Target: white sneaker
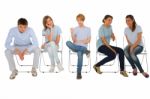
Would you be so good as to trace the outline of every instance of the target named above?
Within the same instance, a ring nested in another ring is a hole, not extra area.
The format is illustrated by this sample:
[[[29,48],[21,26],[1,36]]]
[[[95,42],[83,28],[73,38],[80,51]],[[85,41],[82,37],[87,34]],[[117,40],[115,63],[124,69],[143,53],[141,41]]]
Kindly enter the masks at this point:
[[[37,73],[36,68],[32,68],[31,72],[33,77],[36,77],[37,75]]]
[[[18,70],[16,70],[12,71],[12,74],[10,75],[10,79],[15,79],[15,78],[18,74]]]
[[[60,62],[57,66],[59,71],[60,72],[64,70],[64,69],[61,64]]]
[[[55,66],[51,66],[50,70],[48,71],[51,73],[53,73],[55,68]]]

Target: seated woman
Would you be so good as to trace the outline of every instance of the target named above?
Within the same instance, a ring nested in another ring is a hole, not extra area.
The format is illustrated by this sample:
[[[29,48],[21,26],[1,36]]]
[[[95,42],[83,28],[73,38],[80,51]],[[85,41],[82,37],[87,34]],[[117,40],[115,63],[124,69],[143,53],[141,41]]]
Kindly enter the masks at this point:
[[[113,41],[115,40],[115,36],[112,30],[112,26],[111,25],[113,17],[110,15],[106,15],[103,20],[103,22],[104,24],[100,27],[99,32],[99,38],[97,42],[97,48],[98,52],[105,54],[107,57],[102,60],[96,64],[95,64],[93,68],[94,68],[97,73],[100,74],[102,73],[100,69],[100,65],[101,66],[106,63],[115,59],[117,54],[119,54],[120,71],[120,74],[124,76],[124,77],[128,77],[128,76],[124,68],[124,52],[121,48],[110,45],[110,39],[114,40]]]
[[[137,67],[141,73],[142,73],[144,77],[148,78],[149,77],[148,73],[144,72],[144,71],[141,65],[137,56],[139,54],[143,51],[143,47],[142,34],[142,30],[140,26],[136,24],[136,22],[133,16],[131,15],[127,15],[126,18],[126,22],[128,27],[126,28],[125,29],[124,34],[125,32],[126,39],[128,43],[129,44],[125,47],[124,52],[126,57],[133,69],[133,75],[137,75]]]
[[[44,44],[42,44],[41,48],[46,49],[48,51],[49,57],[51,61],[51,65],[50,72],[54,72],[55,66],[55,61],[56,61],[59,72],[63,71],[64,69],[62,66],[62,65],[58,57],[58,50],[60,38],[61,30],[59,26],[54,25],[53,19],[49,16],[45,16],[43,19],[43,24],[44,28],[42,34],[44,37],[45,35],[45,40]]]

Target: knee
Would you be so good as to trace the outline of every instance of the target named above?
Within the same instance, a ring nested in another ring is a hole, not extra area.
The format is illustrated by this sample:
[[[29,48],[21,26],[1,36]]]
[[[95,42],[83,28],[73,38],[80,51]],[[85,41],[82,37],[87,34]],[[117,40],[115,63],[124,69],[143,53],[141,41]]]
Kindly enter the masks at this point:
[[[11,50],[7,49],[5,51],[5,55],[7,56],[11,54]]]
[[[111,54],[107,56],[111,58],[111,59],[115,59],[116,58],[116,54],[114,53]]]
[[[136,55],[134,53],[130,53],[131,58],[134,60],[136,60]]]
[[[124,50],[121,48],[119,48],[119,54],[123,54],[124,56]]]
[[[34,49],[34,53],[39,55],[40,53],[40,47],[39,49],[38,47]]]
[[[71,43],[71,41],[67,41],[66,44],[68,47]]]

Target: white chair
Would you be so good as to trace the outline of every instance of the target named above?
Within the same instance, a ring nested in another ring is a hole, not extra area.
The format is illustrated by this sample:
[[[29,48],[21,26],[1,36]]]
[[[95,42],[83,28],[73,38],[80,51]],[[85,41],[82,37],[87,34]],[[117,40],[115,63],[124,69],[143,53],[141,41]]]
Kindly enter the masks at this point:
[[[50,61],[50,57],[49,59],[48,53],[46,49],[41,49],[40,63],[39,70],[41,73],[51,73],[49,72],[51,64]],[[60,37],[59,47],[58,51],[58,55],[61,63],[63,66],[63,39],[64,38]],[[42,41],[42,45],[45,41],[45,37],[43,35]],[[56,71],[55,69],[55,73],[58,73],[57,69]],[[55,67],[57,67],[56,65]]]
[[[72,51],[72,50],[69,49],[69,68],[68,66],[69,72],[74,73],[78,72],[77,71],[77,53]],[[83,54],[83,62],[82,69],[82,73],[89,73],[91,70],[91,54],[88,58],[86,55],[87,54]],[[88,50],[90,50],[90,44],[88,44]],[[85,59],[86,59],[86,60],[85,61]]]
[[[114,66],[116,62],[116,59],[119,59],[117,58],[113,60],[112,61],[107,63],[102,66],[101,67],[103,73],[115,73],[119,72],[119,66],[117,63],[116,67],[117,66],[115,69],[117,70],[113,70],[112,72],[112,69],[114,69]],[[105,57],[106,57],[106,55],[97,51],[96,52],[96,63],[101,60]],[[111,45],[117,46],[117,41],[115,40],[114,42],[110,42],[110,46]],[[99,38],[97,35],[96,40],[96,44],[97,42],[97,41]],[[116,69],[116,68],[117,68],[118,69]]]
[[[144,47],[142,53],[138,54],[138,56],[143,56],[138,58],[140,59],[138,60],[142,60],[140,62],[142,66],[142,67],[146,69],[146,72],[150,71],[149,70],[148,64],[147,55],[148,54],[146,48],[145,42],[145,38],[143,36],[142,38],[144,46],[142,47]],[[127,68],[128,70],[127,69],[128,73],[132,73],[131,69],[128,69],[128,67],[132,67],[131,66],[127,60],[126,58],[125,61],[126,70]],[[127,42],[124,36],[123,39],[123,48],[125,48],[127,44]],[[143,66],[144,60],[145,57],[145,61],[146,67],[144,64]],[[140,73],[139,71],[138,73]],[[126,63],[127,63],[127,64],[126,65]]]

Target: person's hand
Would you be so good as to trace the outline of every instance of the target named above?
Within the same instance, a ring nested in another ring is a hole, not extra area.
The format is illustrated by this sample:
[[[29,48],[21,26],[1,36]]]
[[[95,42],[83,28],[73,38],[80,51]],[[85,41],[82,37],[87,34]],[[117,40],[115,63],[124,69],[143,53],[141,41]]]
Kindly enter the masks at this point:
[[[130,53],[132,53],[134,49],[134,47],[132,45],[130,48]]]
[[[116,55],[117,54],[115,50],[113,48],[112,50],[115,54]]]
[[[115,36],[114,37],[113,35],[112,40],[115,41]]]
[[[41,49],[45,49],[44,48],[46,44],[45,43],[41,45]]]
[[[22,52],[17,48],[15,49],[15,53],[19,56],[20,60],[23,60],[25,58],[22,56]]]

